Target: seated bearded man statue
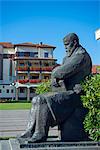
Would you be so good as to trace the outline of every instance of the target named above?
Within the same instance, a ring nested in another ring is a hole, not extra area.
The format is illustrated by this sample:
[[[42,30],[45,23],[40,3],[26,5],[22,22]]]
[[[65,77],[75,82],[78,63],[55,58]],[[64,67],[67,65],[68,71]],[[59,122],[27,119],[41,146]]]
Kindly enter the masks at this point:
[[[46,94],[41,94],[37,96],[32,99],[32,106],[30,114],[30,119],[28,123],[26,131],[18,138],[23,138],[21,139],[27,138],[28,142],[42,142],[46,141],[48,135],[49,127],[53,127],[57,125],[60,127],[61,133],[61,141],[83,141],[87,139],[87,136],[84,131],[83,125],[83,121],[85,116],[87,112],[85,108],[84,108],[80,99],[80,97],[82,90],[80,83],[80,82],[84,80],[86,76],[90,74],[92,65],[90,56],[89,55],[85,49],[79,44],[79,40],[78,36],[74,33],[71,33],[66,36],[63,39],[67,55],[64,57],[62,65],[55,68],[52,72],[51,78],[52,82],[52,92],[44,93]]]

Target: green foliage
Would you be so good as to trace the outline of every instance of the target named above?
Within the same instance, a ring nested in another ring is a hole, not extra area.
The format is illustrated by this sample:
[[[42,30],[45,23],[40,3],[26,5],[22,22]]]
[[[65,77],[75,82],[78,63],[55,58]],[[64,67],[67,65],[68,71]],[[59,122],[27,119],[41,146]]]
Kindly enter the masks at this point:
[[[96,74],[98,75],[94,75],[86,78],[86,79],[82,84],[83,89],[84,93],[85,94],[81,96],[82,101],[84,106],[89,109],[89,111],[85,119],[84,124],[85,129],[89,134],[91,139],[95,141],[99,141],[100,139],[99,140],[100,136],[100,74]]]
[[[48,81],[42,82],[36,89],[36,93],[38,94],[42,94],[48,92],[52,91],[51,90],[51,81],[49,79]]]

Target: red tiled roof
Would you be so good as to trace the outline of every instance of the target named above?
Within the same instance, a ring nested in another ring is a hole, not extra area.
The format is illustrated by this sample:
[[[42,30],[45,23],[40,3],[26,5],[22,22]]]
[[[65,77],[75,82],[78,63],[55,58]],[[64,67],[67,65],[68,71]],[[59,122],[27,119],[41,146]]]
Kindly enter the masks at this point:
[[[93,65],[92,68],[92,72],[93,74],[100,73],[99,69],[97,68],[100,68],[100,65]]]
[[[96,72],[96,66],[92,66],[92,73],[95,74]]]
[[[31,47],[44,48],[51,48],[55,49],[56,47],[53,46],[40,43],[41,44],[34,44],[30,42],[26,42],[28,43],[24,43],[14,44],[14,47],[19,46],[24,46]]]
[[[0,42],[0,45],[4,46],[2,47],[5,48],[13,48],[14,46],[12,43],[8,42]]]
[[[51,48],[55,49],[56,47],[53,46],[40,43],[41,44],[34,44],[30,42],[25,43],[13,44],[10,42],[0,42],[0,45],[2,45],[4,49],[5,48],[13,48],[17,46],[22,46],[31,47],[44,48]]]

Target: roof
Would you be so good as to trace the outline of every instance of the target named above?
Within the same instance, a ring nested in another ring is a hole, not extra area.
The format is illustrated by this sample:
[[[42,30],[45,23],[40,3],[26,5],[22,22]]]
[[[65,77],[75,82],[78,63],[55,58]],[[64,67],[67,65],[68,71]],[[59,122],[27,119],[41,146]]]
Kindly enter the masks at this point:
[[[2,47],[5,48],[14,48],[14,45],[10,42],[0,42],[0,45],[4,46]]]
[[[55,49],[57,47],[45,44],[42,44],[42,42],[39,44],[34,44],[30,42],[26,42],[28,43],[24,43],[14,44],[14,47],[19,46],[24,46],[31,47],[44,48],[51,48]]]
[[[17,46],[21,46],[30,47],[45,48],[51,48],[55,49],[57,47],[49,45],[45,44],[41,44],[43,43],[41,41],[40,44],[34,44],[30,42],[22,43],[17,44],[13,44],[10,42],[0,42],[0,45],[2,45],[4,49],[5,48],[13,48]]]
[[[93,65],[92,68],[92,73],[94,74],[99,73],[100,75],[100,65]]]

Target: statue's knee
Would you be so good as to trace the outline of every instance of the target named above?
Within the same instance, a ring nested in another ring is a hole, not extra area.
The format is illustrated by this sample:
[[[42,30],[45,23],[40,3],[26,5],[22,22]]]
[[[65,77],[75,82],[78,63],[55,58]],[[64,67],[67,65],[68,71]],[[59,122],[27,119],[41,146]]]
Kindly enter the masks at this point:
[[[38,99],[39,96],[35,96],[34,98],[33,96],[32,103],[33,105],[37,104],[39,100],[39,97]]]
[[[37,96],[32,99],[32,105],[36,105],[35,104],[37,105],[46,104],[46,99],[41,95]]]

